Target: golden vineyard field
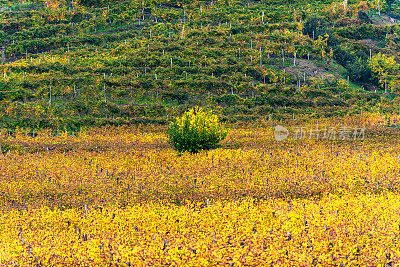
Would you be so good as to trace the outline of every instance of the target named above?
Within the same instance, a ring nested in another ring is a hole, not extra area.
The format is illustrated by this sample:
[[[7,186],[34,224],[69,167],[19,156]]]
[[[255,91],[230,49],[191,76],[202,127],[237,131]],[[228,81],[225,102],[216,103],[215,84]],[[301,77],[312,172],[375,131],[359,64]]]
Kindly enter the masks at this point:
[[[399,262],[400,206],[399,183],[400,157],[399,134],[396,128],[384,127],[382,119],[371,115],[356,117],[319,121],[319,126],[366,126],[365,140],[318,140],[314,139],[275,141],[273,130],[276,122],[262,121],[253,125],[229,125],[230,133],[218,149],[197,154],[178,154],[167,144],[166,127],[157,126],[88,128],[75,135],[58,134],[42,131],[34,138],[19,130],[10,137],[4,130],[1,136],[0,179],[0,266],[280,266],[393,266]],[[316,122],[293,121],[280,123],[291,129],[296,125],[316,127]]]

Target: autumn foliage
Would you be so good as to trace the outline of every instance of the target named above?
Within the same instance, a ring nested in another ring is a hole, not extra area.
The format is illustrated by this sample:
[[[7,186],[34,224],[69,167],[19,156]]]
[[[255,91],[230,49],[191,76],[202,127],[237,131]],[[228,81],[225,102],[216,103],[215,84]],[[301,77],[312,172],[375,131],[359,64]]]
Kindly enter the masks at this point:
[[[228,132],[220,123],[218,117],[210,111],[205,111],[202,109],[197,107],[186,112],[180,118],[176,118],[170,125],[169,132],[169,142],[173,147],[176,150],[180,152],[187,151],[193,153],[199,152],[201,150],[208,150],[217,148],[219,146],[219,142],[225,138]]]
[[[305,140],[276,142],[273,137],[274,122],[261,121],[253,126],[229,125],[230,131],[220,148],[206,152],[177,154],[168,144],[167,127],[153,126],[87,128],[73,135],[62,132],[39,131],[35,136],[20,130],[13,133],[1,132],[0,179],[0,265],[32,265],[55,266],[78,265],[93,266],[116,265],[124,266],[171,265],[203,266],[209,265],[260,266],[271,265],[290,266],[321,265],[376,265],[398,262],[400,256],[398,247],[399,225],[398,209],[400,184],[398,177],[399,161],[398,132],[382,125],[387,118],[371,114],[341,119],[320,120],[320,127],[332,125],[367,126],[365,140]],[[293,120],[285,125],[290,129],[301,124]],[[391,122],[398,121],[399,117],[391,117]]]

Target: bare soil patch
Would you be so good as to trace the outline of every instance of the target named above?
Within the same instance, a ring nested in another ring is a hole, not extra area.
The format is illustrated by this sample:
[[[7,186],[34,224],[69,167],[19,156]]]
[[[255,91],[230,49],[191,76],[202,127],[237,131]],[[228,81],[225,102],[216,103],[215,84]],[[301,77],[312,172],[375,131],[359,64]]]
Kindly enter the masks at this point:
[[[293,74],[296,78],[304,79],[304,73],[306,77],[306,79],[313,78],[321,78],[325,80],[331,80],[335,79],[335,77],[339,76],[339,72],[337,76],[331,73],[328,72],[336,70],[332,67],[328,66],[325,67],[327,68],[320,67],[315,64],[315,62],[303,59],[296,59],[296,66],[293,66],[285,67],[285,72]]]
[[[400,23],[400,21],[398,20],[381,13],[381,15],[374,15],[369,18],[372,20],[373,24],[383,26],[388,25],[392,25]]]

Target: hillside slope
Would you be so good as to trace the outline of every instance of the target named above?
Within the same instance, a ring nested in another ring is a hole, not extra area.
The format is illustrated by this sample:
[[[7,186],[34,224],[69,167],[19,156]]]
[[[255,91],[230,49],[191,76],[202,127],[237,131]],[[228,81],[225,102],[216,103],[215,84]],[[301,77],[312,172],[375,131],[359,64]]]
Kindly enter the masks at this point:
[[[226,0],[199,2],[145,1],[121,1],[108,5],[102,2],[83,1],[81,5],[58,1],[38,2],[16,2],[0,14],[0,39],[2,55],[0,86],[0,123],[7,128],[28,127],[74,128],[84,124],[162,123],[193,105],[212,107],[224,120],[254,120],[271,114],[277,118],[291,117],[298,114],[310,114],[314,116],[336,116],[368,110],[396,111],[398,70],[396,65],[399,59],[398,35],[400,31],[398,25],[378,25],[363,23],[358,12],[363,9],[372,18],[376,6],[371,2],[349,1],[349,6],[343,7],[339,1],[296,1],[268,0],[243,2]],[[389,68],[384,58],[380,71],[370,67],[370,59],[381,53],[395,61]]]

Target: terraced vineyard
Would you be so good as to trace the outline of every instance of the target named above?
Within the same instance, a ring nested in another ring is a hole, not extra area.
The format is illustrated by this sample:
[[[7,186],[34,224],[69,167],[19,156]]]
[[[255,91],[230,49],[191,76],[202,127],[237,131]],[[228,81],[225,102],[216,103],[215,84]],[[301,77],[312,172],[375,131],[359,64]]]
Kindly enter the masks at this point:
[[[386,69],[373,71],[368,62],[370,57],[382,53],[397,59],[398,25],[380,26],[362,23],[357,12],[363,10],[376,13],[377,2],[350,1],[346,7],[335,1],[267,1],[255,2],[223,1],[201,2],[116,2],[109,5],[87,6],[56,1],[34,3],[20,3],[1,13],[1,37],[3,60],[0,92],[1,124],[8,128],[23,127],[35,128],[44,127],[76,129],[85,124],[120,124],[144,122],[164,123],[190,106],[200,105],[215,108],[222,119],[233,121],[244,121],[269,115],[281,118],[299,114],[319,114],[323,116],[336,116],[377,109],[386,112],[397,91],[397,73]],[[314,26],[315,19],[321,23],[321,27]]]

